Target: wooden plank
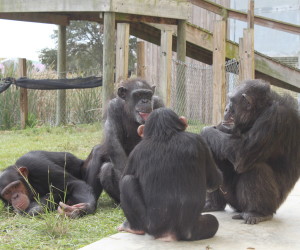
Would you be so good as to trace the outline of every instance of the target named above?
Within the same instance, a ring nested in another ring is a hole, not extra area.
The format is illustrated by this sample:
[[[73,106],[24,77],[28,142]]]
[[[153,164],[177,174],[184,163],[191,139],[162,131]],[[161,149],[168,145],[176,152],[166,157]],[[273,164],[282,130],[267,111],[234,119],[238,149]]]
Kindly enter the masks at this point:
[[[177,68],[176,77],[176,111],[178,115],[185,115],[186,111],[186,70],[185,65],[178,64]],[[176,48],[177,56],[177,61],[185,63],[186,55],[186,21],[179,20],[178,22],[177,29],[177,50]]]
[[[247,22],[247,13],[223,7],[224,6],[205,0],[189,0],[191,3],[195,5],[215,13],[216,14],[223,16],[225,10],[227,12],[228,18],[231,18],[242,21]],[[258,25],[264,26],[270,28],[280,30],[286,32],[298,34],[300,34],[300,26],[295,24],[288,23],[276,20],[269,18],[258,16],[254,16],[254,23]]]
[[[28,122],[28,96],[27,89],[25,88],[20,88],[20,121],[21,129],[25,129]],[[24,58],[20,58],[19,61],[19,77],[25,77],[27,76],[27,72],[26,59]]]
[[[145,67],[146,69],[145,62],[145,42],[143,41],[138,41],[137,44],[137,76],[143,78],[145,78]]]
[[[244,52],[243,59],[243,76],[245,80],[252,79],[256,78],[255,77],[254,55],[254,29],[244,29],[243,34],[243,48]]]
[[[218,124],[222,119],[225,107],[226,99],[226,89],[225,66],[225,51],[226,45],[225,47],[226,41],[226,21],[222,20],[223,21],[215,21],[214,26],[214,31],[213,44],[214,48],[213,53],[213,110],[212,115],[213,113],[212,124]]]
[[[103,57],[103,80],[102,91],[103,99],[102,97],[103,105],[103,109],[104,111],[109,100],[113,97],[114,89],[114,57],[115,31],[115,13],[111,12],[105,12],[104,15],[104,34]]]
[[[239,38],[239,75],[238,73],[239,77],[239,80],[240,82],[245,80],[244,71],[244,45],[243,38]]]
[[[21,21],[25,21],[43,23],[54,24],[61,25],[65,25],[65,26],[69,25],[69,18],[67,15],[63,15],[51,13],[0,13],[0,19],[14,20]]]
[[[59,25],[58,30],[58,47],[57,60],[57,64],[58,78],[66,78],[66,26]],[[57,94],[56,113],[56,126],[58,126],[66,124],[66,90],[57,90]]]
[[[116,54],[116,82],[119,82],[128,78],[128,66],[129,46],[129,33],[130,25],[126,23],[118,23],[117,26],[117,33]]]
[[[171,76],[172,54],[172,31],[168,30],[162,30],[161,32],[161,36],[160,57],[160,64],[159,85],[159,94],[162,98],[164,102],[167,107],[170,107],[171,103]]]
[[[254,29],[254,0],[249,0],[249,5],[247,15],[247,25],[248,29],[252,29],[250,28]]]
[[[177,20],[175,19],[152,16],[149,16],[137,15],[121,13],[116,13],[116,21],[121,22],[138,22],[153,23],[166,24],[173,25],[177,25]]]
[[[149,15],[159,17],[178,19],[186,20],[189,18],[191,11],[190,3],[185,0],[130,0],[88,0],[84,1],[78,0],[53,0],[49,1],[41,0],[1,0],[0,8],[0,12],[13,13],[28,12],[116,12],[140,15]]]

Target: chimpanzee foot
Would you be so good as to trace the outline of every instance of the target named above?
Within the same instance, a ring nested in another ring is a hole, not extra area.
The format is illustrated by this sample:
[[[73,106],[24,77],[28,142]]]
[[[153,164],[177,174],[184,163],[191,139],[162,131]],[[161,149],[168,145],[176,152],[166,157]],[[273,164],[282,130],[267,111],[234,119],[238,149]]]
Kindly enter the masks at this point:
[[[66,216],[73,219],[76,218],[77,218],[86,213],[87,207],[90,205],[86,203],[80,203],[70,206],[62,202],[60,202],[59,205],[58,209],[57,209],[59,214]]]
[[[273,215],[269,215],[265,216],[258,213],[248,212],[243,212],[233,216],[232,219],[243,219],[245,220],[245,224],[258,224],[260,222],[272,219]]]
[[[131,229],[129,224],[128,221],[126,221],[118,227],[118,231],[123,231],[135,234],[142,235],[146,233],[142,230],[137,230]]]

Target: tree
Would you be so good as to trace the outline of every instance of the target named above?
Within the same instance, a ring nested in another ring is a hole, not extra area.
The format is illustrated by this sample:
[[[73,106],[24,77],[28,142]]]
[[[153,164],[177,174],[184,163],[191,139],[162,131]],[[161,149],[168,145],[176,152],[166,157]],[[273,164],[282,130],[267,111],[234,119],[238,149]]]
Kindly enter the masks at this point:
[[[72,21],[67,28],[67,67],[68,71],[81,71],[86,72],[95,69],[102,69],[103,51],[103,26],[98,23],[93,22],[81,21]],[[46,48],[40,51],[39,59],[42,63],[46,65],[51,65],[55,70],[57,65],[57,50],[58,32],[54,30],[54,34],[50,38],[55,39],[56,43],[56,49],[51,49]],[[129,70],[133,70],[136,59],[136,37],[130,37],[129,45],[130,49],[129,56]]]

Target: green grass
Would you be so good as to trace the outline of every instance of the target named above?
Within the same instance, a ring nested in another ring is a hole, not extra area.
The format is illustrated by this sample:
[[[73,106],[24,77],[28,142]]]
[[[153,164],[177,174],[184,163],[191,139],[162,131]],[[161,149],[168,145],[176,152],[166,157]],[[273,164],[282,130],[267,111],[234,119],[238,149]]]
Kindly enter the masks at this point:
[[[95,214],[72,220],[59,217],[56,212],[46,214],[39,217],[24,217],[8,211],[0,201],[0,249],[77,249],[107,236],[117,233],[116,227],[124,221],[124,217],[120,207],[115,205],[111,199],[106,194],[102,194],[98,202],[98,208]],[[54,128],[45,127],[11,131],[0,131],[0,170],[14,163],[18,157],[32,150],[65,151],[73,153],[78,157],[84,159],[88,156],[93,146],[100,142],[102,133],[100,125],[79,125]]]

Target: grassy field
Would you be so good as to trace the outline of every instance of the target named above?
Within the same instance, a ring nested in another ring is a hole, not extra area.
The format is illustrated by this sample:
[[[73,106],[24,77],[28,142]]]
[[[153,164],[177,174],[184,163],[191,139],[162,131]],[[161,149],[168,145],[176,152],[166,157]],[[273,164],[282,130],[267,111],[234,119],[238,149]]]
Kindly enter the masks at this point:
[[[117,233],[116,227],[123,222],[124,218],[123,213],[119,207],[115,205],[112,201],[106,194],[102,194],[98,204],[98,208],[95,214],[86,216],[75,220],[67,219],[58,216],[55,212],[46,214],[40,217],[30,218],[20,216],[8,211],[0,201],[0,249],[77,249],[112,234]],[[71,126],[56,128],[36,128],[23,130],[9,131],[0,131],[0,170],[14,163],[17,158],[31,150],[66,151],[70,152],[83,159],[87,157],[92,147],[100,142],[102,133],[100,125],[86,125],[82,126]]]
[[[107,236],[117,233],[116,227],[123,222],[125,218],[121,209],[104,193],[101,196],[98,202],[98,208],[95,214],[86,216],[75,220],[67,219],[58,216],[55,212],[32,218],[30,217],[23,217],[7,210],[0,201],[0,249],[77,249]],[[0,170],[12,164],[21,156],[31,150],[64,151],[70,152],[83,159],[87,158],[93,146],[97,144],[101,141],[102,129],[100,125],[79,125],[75,126],[70,126],[54,128],[44,127],[23,130],[7,131],[0,131]],[[200,131],[199,124],[195,124],[191,122],[187,130],[197,133]]]

